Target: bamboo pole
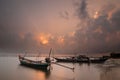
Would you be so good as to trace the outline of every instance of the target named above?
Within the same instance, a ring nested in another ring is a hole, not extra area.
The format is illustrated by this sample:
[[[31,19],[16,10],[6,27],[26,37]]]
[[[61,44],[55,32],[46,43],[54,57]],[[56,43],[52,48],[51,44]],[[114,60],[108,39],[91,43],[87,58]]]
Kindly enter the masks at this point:
[[[56,63],[52,63],[58,65],[62,67],[67,68],[73,70],[74,70],[74,67],[72,68],[65,65],[60,64]]]

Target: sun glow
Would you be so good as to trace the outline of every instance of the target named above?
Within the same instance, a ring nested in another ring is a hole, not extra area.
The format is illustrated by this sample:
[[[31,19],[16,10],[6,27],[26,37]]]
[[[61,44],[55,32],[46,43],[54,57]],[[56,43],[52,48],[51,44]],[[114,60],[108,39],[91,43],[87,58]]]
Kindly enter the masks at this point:
[[[96,11],[93,17],[95,19],[96,19],[100,16],[99,15],[98,11]]]
[[[48,44],[48,39],[44,36],[40,36],[40,42],[43,44]]]
[[[64,36],[59,36],[58,38],[58,42],[59,44],[63,44],[64,42]]]
[[[38,42],[42,43],[41,44],[45,45],[49,43],[49,38],[52,36],[50,34],[46,34],[40,33],[42,34],[39,34],[37,38]]]

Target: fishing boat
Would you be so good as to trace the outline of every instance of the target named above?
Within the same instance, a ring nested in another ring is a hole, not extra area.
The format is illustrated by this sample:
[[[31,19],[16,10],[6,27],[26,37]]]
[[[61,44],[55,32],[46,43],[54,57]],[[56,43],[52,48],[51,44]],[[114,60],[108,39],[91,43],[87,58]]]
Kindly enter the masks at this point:
[[[56,58],[57,62],[75,62],[77,60],[73,58],[60,58],[54,57],[55,60]]]
[[[90,58],[89,61],[91,63],[103,63],[110,58],[100,57],[93,57],[95,58]]]
[[[19,60],[21,64],[22,65],[33,68],[40,69],[47,69],[47,67],[51,64],[47,62],[37,61],[31,60],[23,57],[19,55]]]
[[[120,59],[120,53],[118,53],[112,52],[110,55],[111,58]]]
[[[45,69],[49,68],[47,67],[51,65],[50,56],[51,52],[51,48],[50,50],[49,57],[45,58],[45,60],[43,61],[36,61],[28,59],[20,55],[19,56],[19,60],[21,65],[33,68],[38,69]]]
[[[80,56],[76,56],[76,62],[83,63],[89,63],[90,62],[90,58],[85,55],[78,55]]]
[[[66,62],[79,63],[103,63],[107,60],[109,59],[105,57],[93,57],[95,58],[87,57],[78,57],[80,58],[76,57],[78,58],[74,57],[72,58],[54,58],[58,61],[56,62]]]
[[[72,63],[81,62],[88,62],[89,58],[87,56],[83,55],[77,55],[79,56],[67,57],[69,58],[63,57],[65,58],[60,58],[54,57],[57,61],[58,62],[74,62]]]

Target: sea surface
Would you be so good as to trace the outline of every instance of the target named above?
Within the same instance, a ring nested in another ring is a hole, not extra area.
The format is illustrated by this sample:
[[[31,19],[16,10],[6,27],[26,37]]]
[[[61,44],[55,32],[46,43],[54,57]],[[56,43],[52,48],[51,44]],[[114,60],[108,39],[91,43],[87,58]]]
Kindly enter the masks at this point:
[[[111,59],[102,64],[88,64],[82,63],[84,64],[74,63],[76,64],[70,63],[58,63],[66,66],[73,68],[72,67],[76,68],[74,70],[67,68],[54,64],[51,65],[51,69],[47,71],[38,70],[26,67],[20,65],[18,58],[19,57],[0,57],[0,80],[120,80],[120,59]],[[33,57],[32,59],[34,59]]]

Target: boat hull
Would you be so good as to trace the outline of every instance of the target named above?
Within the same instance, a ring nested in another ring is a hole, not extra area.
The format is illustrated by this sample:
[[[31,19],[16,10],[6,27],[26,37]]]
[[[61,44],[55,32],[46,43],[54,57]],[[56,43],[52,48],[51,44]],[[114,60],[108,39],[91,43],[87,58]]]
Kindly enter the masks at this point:
[[[58,61],[56,62],[64,62],[77,63],[103,63],[108,59],[83,59],[85,60],[79,59],[74,60],[72,59],[66,59],[54,58]]]
[[[50,64],[45,62],[44,63],[39,61],[34,61],[27,59],[26,59],[23,57],[19,57],[19,60],[21,65],[33,68],[38,69],[47,69]]]
[[[50,65],[46,64],[34,64],[28,63],[21,61],[20,62],[21,65],[33,68],[40,69],[48,69],[46,68]]]
[[[97,59],[95,60],[90,60],[90,63],[103,63],[108,59]]]
[[[64,59],[54,58],[58,61],[56,62],[76,62],[76,60],[68,59]]]

